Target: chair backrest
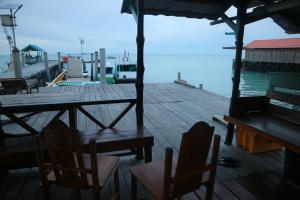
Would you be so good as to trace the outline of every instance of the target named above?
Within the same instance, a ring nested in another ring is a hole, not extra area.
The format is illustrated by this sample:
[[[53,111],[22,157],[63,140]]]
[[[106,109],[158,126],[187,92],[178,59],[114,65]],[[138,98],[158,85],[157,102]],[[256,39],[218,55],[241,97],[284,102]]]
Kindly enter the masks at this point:
[[[182,195],[193,191],[199,188],[202,183],[202,179],[203,169],[206,164],[207,159],[214,130],[214,127],[209,126],[206,122],[199,122],[192,126],[190,130],[182,135],[182,139],[178,159],[174,180],[178,180],[173,183],[171,190],[171,196],[177,197]]]
[[[39,167],[43,168],[49,171],[50,170],[54,172],[56,184],[63,186],[77,188],[83,188],[88,186],[87,174],[89,173],[92,174],[92,170],[85,168],[82,154],[81,150],[79,134],[74,130],[68,127],[66,124],[59,120],[55,120],[48,125],[43,131],[42,135],[44,144],[48,152],[49,161],[42,161],[43,163],[38,163]],[[41,149],[41,147],[38,148]]]
[[[26,81],[22,78],[4,78],[6,79],[1,79],[0,81],[3,87],[9,95],[10,94],[14,94],[21,90],[27,90],[28,87],[27,86]]]

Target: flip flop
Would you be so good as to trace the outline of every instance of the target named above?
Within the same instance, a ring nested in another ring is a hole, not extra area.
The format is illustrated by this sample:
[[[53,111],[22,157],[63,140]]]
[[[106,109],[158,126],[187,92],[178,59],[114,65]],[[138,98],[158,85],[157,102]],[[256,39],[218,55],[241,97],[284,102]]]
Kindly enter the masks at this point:
[[[222,157],[218,159],[218,165],[226,167],[236,168],[240,166],[240,161],[235,159],[231,157]]]

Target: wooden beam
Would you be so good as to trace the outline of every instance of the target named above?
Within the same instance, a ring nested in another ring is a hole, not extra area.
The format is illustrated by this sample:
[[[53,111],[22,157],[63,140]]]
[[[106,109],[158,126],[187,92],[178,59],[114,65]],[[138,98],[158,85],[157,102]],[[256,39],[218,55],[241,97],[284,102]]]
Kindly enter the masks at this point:
[[[144,15],[143,11],[144,5],[144,1],[142,0],[137,0],[137,29],[137,35],[136,39],[137,45],[137,67],[136,84],[135,82],[137,99],[136,108],[136,113],[137,127],[139,128],[143,128],[143,91],[144,83],[143,85],[144,67],[144,40],[145,42],[144,33]]]
[[[236,33],[237,31],[237,26],[226,14],[222,14],[222,16],[221,17],[224,22]]]
[[[232,116],[235,114],[234,111],[234,107],[237,101],[239,94],[240,75],[242,62],[242,56],[243,44],[244,32],[246,16],[247,6],[246,1],[239,1],[239,4],[237,12],[237,18],[238,16],[237,23],[237,27],[236,46],[235,65],[233,81],[232,96],[230,102],[229,115]],[[228,124],[228,128],[226,138],[225,140],[225,144],[231,145],[232,143],[233,136],[234,126],[233,124]]]
[[[266,5],[257,7],[250,13],[247,14],[246,20],[245,24],[247,24],[255,22],[272,16],[276,14],[280,14],[280,12],[293,8],[300,6],[300,1],[296,0],[285,0],[287,1],[282,1],[271,4]],[[225,22],[226,24],[228,20],[234,21],[232,20],[237,20],[238,17],[236,16],[232,17],[228,17],[228,19],[224,19],[212,21],[210,24],[211,25],[215,25],[220,24]]]
[[[121,114],[107,127],[112,128],[122,119],[122,117],[136,104],[133,102],[131,102]]]

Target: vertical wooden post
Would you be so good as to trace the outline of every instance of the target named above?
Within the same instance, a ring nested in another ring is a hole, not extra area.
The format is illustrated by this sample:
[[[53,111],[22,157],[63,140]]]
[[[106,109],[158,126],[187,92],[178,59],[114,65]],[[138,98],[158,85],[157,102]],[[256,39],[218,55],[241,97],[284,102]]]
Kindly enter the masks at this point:
[[[5,145],[4,136],[4,131],[2,127],[1,112],[0,113],[0,146],[4,146]],[[0,101],[0,111],[2,108],[2,104]]]
[[[236,46],[235,65],[233,81],[232,96],[230,101],[229,116],[233,116],[235,110],[234,106],[236,105],[237,99],[239,95],[240,73],[241,71],[242,59],[243,41],[244,35],[245,21],[245,17],[247,9],[247,6],[246,1],[239,1],[239,5],[237,11],[237,27]],[[232,143],[234,129],[234,125],[229,123],[227,128],[227,133],[225,141],[225,144],[231,145]]]
[[[44,52],[44,56],[45,68],[47,80],[49,83],[51,80],[50,72],[49,68],[48,57],[47,52]]]
[[[15,47],[12,51],[13,59],[13,64],[14,68],[15,78],[23,78],[22,71],[22,69],[20,57],[20,51],[16,48]]]
[[[144,33],[144,16],[143,12],[144,2],[143,0],[137,0],[137,35],[136,39],[137,47],[137,67],[136,84],[135,82],[137,99],[136,109],[136,113],[137,127],[139,128],[143,128],[143,91],[144,83],[143,85],[144,67],[144,40],[145,42]]]
[[[57,56],[58,68],[59,72],[62,72],[61,59],[61,57],[60,52],[57,52]]]
[[[98,67],[99,60],[98,57],[98,52],[95,52],[94,56],[95,54],[95,68],[94,72],[95,76],[95,81],[99,81],[99,80],[98,73],[99,75],[98,70],[99,70]]]
[[[102,84],[106,84],[106,55],[105,48],[100,48],[99,52],[100,62],[100,80]]]
[[[93,58],[93,53],[91,53],[91,72],[90,81],[93,81],[93,75],[94,77],[93,72],[93,61],[94,63]]]
[[[25,59],[25,55],[23,51],[21,54],[21,58],[22,68],[25,68],[26,64]]]

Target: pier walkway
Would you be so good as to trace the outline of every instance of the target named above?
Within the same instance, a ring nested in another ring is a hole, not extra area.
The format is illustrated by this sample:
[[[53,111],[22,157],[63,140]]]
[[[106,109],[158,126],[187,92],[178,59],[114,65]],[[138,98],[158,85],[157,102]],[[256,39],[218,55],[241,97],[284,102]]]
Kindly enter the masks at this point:
[[[27,64],[25,68],[22,68],[22,72],[23,78],[27,78],[43,72],[44,70],[45,72],[45,64],[44,62],[41,62],[37,63],[30,65]],[[15,76],[14,71],[6,71],[8,72],[0,73],[0,78],[14,78]],[[56,65],[57,65],[57,61],[55,60],[48,60],[49,68],[51,68]]]
[[[282,184],[281,174],[283,166],[283,151],[274,151],[252,155],[234,144],[231,146],[223,145],[226,133],[226,127],[218,122],[212,121],[213,114],[223,114],[228,113],[229,99],[212,93],[205,90],[190,88],[172,83],[152,83],[150,84],[145,84],[144,93],[144,118],[145,128],[154,135],[153,160],[164,159],[164,147],[173,147],[175,155],[178,154],[181,138],[181,134],[186,131],[196,122],[202,120],[207,122],[215,126],[215,133],[221,135],[221,141],[220,156],[230,156],[240,160],[242,165],[238,168],[226,168],[218,165],[214,196],[214,200],[261,199],[281,199],[283,193],[288,200],[289,195],[300,195],[299,191],[286,186],[286,184]],[[42,194],[39,188],[39,177],[37,168],[28,168],[19,170],[11,170],[9,174],[0,178],[0,199],[42,199]],[[118,85],[69,86],[49,88],[41,88],[39,92],[43,93],[84,94],[85,98],[92,100],[99,95],[103,97],[124,98],[130,96],[135,96],[135,89],[133,84],[122,84]],[[133,156],[126,156],[121,158],[120,174],[121,194],[121,199],[125,200],[130,199],[130,191],[131,189],[129,167],[144,162],[135,160]],[[86,106],[85,108],[104,123],[109,124],[119,113],[126,105],[117,104],[113,105],[98,105]],[[27,122],[38,130],[41,130],[54,115],[55,117],[56,112],[49,112],[39,114],[30,118]],[[116,126],[116,128],[126,130],[131,130],[135,129],[135,109],[131,109],[121,120]],[[72,191],[67,189],[56,186],[52,186],[51,193],[53,199],[66,199],[72,196]],[[98,126],[78,112],[78,130],[86,129],[97,130]],[[26,131],[13,124],[3,126],[7,132],[22,133]],[[152,199],[139,184],[138,189],[139,198],[146,199]],[[113,189],[111,183],[103,193],[103,199],[108,199]],[[91,191],[82,191],[83,199],[91,199]],[[196,192],[203,198],[206,191],[202,188]],[[197,199],[195,195],[186,195],[183,199]],[[63,115],[62,119],[67,122],[67,115]]]

